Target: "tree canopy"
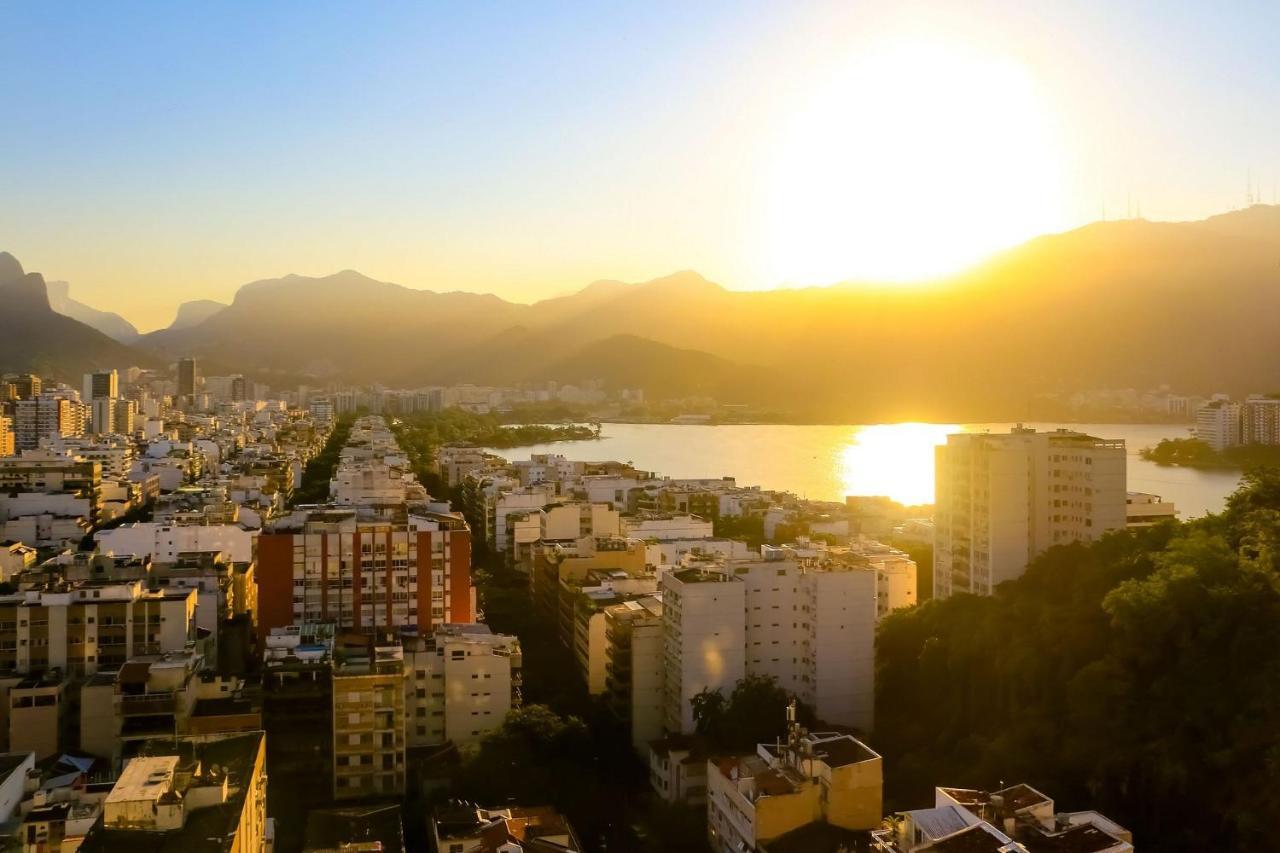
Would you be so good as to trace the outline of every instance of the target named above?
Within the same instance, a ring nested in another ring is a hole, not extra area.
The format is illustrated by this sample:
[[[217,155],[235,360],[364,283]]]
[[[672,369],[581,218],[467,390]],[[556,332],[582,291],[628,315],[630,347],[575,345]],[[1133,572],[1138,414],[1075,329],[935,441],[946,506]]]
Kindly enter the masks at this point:
[[[1136,844],[1162,852],[1273,847],[1273,831],[1280,813],[1280,580],[1280,471],[1251,471],[1221,516],[1108,535],[1095,544],[1058,547],[1036,559],[1022,578],[1003,585],[989,599],[962,595],[889,616],[877,637],[877,748],[884,754],[890,806],[907,809],[928,801],[933,785],[988,786],[1024,781],[1055,797],[1063,809],[1097,808],[1134,830]]]
[[[750,674],[738,682],[727,698],[720,690],[705,689],[691,699],[696,732],[714,752],[752,752],[758,743],[772,742],[786,733],[786,708],[793,698],[770,677]],[[797,719],[801,725],[810,726],[814,725],[814,716],[809,706],[797,702]]]

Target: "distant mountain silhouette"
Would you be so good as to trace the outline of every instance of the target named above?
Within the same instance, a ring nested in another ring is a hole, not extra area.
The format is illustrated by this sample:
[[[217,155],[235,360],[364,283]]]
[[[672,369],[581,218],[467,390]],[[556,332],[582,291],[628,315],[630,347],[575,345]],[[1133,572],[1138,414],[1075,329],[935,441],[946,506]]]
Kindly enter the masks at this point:
[[[318,279],[293,275],[242,286],[231,305],[189,328],[161,330],[142,337],[139,344],[169,359],[188,354],[271,381],[271,375],[411,386],[452,382],[509,383],[553,378],[565,381],[593,378],[659,395],[696,393],[714,386],[722,399],[763,403],[835,419],[1014,419],[1027,417],[1036,395],[1106,387],[1145,388],[1164,383],[1189,391],[1280,391],[1280,207],[1258,206],[1196,222],[1112,221],[1035,239],[952,277],[910,285],[862,283],[756,292],[729,291],[689,271],[643,283],[597,282],[574,294],[525,305],[475,293],[422,291],[374,280],[350,270]]]
[[[70,283],[63,281],[47,281],[46,287],[50,304],[55,312],[68,316],[94,328],[121,343],[132,344],[139,338],[139,332],[134,326],[117,313],[99,310],[70,297]]]
[[[175,318],[167,328],[171,330],[180,330],[190,328],[199,324],[225,309],[226,305],[213,300],[201,299],[181,303],[177,310]]]
[[[121,368],[154,365],[154,357],[118,342],[92,327],[52,309],[45,281],[39,273],[25,273],[18,260],[6,252],[0,252],[0,372],[34,372],[68,381],[77,387],[83,373],[100,368]]]

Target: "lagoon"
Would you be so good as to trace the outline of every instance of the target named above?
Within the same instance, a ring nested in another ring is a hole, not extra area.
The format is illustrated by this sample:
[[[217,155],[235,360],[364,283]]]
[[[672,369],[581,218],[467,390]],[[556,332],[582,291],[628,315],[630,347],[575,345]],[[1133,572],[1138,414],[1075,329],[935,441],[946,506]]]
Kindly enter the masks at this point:
[[[531,453],[560,453],[573,460],[620,460],[668,477],[735,477],[739,484],[793,492],[809,499],[843,501],[847,495],[885,495],[909,505],[933,502],[934,449],[952,432],[1009,431],[1013,423],[962,424],[792,425],[771,424],[697,425],[605,423],[599,440],[570,441],[493,451],[508,458],[524,458]],[[1076,424],[1038,423],[1026,425],[1043,430],[1066,427],[1110,439],[1124,439],[1128,450],[1128,490],[1155,493],[1175,503],[1184,519],[1219,511],[1239,483],[1240,472],[1163,467],[1139,458],[1139,451],[1165,438],[1187,438],[1188,427],[1174,424]]]

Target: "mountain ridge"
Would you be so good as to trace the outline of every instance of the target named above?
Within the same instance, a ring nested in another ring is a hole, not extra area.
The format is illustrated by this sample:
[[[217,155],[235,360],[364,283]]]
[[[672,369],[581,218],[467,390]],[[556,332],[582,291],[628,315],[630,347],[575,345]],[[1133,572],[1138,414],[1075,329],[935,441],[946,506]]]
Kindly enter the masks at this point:
[[[1105,387],[1149,387],[1166,382],[1185,390],[1267,391],[1280,387],[1280,350],[1267,318],[1280,316],[1280,208],[1261,207],[1185,223],[1132,220],[1096,223],[1027,241],[954,276],[902,286],[845,282],[827,286],[766,291],[732,291],[688,270],[640,283],[599,280],[573,294],[521,305],[491,294],[413,289],[348,270],[316,278],[294,275],[248,283],[228,306],[188,328],[160,330],[140,337],[139,346],[166,359],[191,355],[247,373],[312,376],[315,380],[411,386],[460,382],[513,384],[597,365],[603,379],[637,385],[653,395],[680,395],[692,387],[719,387],[740,401],[819,410],[841,418],[992,419],[1021,417],[1039,395]],[[754,384],[727,381],[733,375],[756,376]],[[1230,329],[1227,335],[1209,335],[1206,328]],[[700,385],[689,377],[721,377]]]

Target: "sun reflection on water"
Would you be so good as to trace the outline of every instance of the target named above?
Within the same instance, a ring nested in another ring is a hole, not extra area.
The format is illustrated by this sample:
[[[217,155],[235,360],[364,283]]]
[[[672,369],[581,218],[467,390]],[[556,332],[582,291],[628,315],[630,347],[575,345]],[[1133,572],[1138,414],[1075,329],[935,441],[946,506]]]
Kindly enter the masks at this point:
[[[946,443],[947,434],[963,431],[962,427],[952,424],[900,423],[859,427],[850,437],[850,441],[840,454],[840,471],[845,493],[851,495],[884,495],[902,503],[911,505],[932,503],[934,499],[934,447]]]

